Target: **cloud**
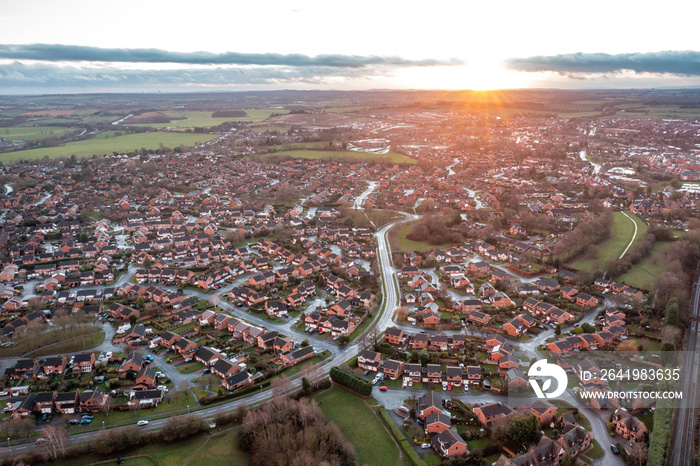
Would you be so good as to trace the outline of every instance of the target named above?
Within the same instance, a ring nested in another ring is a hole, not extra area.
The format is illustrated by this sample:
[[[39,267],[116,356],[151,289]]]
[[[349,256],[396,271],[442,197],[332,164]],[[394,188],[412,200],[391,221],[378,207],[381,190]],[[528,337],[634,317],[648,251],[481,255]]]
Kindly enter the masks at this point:
[[[447,66],[464,64],[458,60],[436,60],[432,59],[412,60],[399,57],[364,56],[354,55],[336,55],[332,54],[313,56],[300,54],[246,53],[227,52],[221,53],[201,52],[175,52],[158,49],[101,48],[88,46],[53,44],[0,45],[0,58],[16,60],[30,60],[55,62],[74,61],[137,63],[171,63],[195,65],[257,65],[268,66],[313,67],[317,66],[347,68],[357,68],[379,65],[397,67],[406,67]]]
[[[596,53],[577,53],[548,56],[538,56],[526,58],[513,58],[506,61],[506,67],[512,70],[527,72],[554,72],[566,76],[579,78],[584,75],[618,73],[625,71],[631,71],[635,73],[668,74],[679,76],[700,76],[700,51],[664,51],[662,52],[614,54]]]
[[[268,85],[323,84],[332,78],[359,79],[392,75],[392,67],[370,66],[360,68],[341,68],[329,66],[292,67],[278,66],[259,67],[239,66],[186,67],[175,69],[144,70],[140,69],[124,69],[113,66],[61,66],[54,64],[13,62],[5,65],[0,64],[0,88],[28,88],[55,89],[67,88],[104,89],[108,88],[135,89],[157,88],[164,87],[172,89],[195,86]]]

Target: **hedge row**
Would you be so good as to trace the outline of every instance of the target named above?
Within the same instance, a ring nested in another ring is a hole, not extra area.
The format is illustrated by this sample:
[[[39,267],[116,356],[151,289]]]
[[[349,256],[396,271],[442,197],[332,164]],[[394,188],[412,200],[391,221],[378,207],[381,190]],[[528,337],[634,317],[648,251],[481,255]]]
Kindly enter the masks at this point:
[[[380,409],[380,415],[391,431],[393,436],[399,443],[402,449],[412,462],[414,466],[427,466],[426,462],[422,460],[409,441],[401,431],[395,424],[383,406]]]
[[[372,392],[372,385],[371,381],[362,378],[355,375],[336,366],[334,366],[330,372],[331,379],[335,382],[343,385],[351,389],[364,396],[370,396]]]

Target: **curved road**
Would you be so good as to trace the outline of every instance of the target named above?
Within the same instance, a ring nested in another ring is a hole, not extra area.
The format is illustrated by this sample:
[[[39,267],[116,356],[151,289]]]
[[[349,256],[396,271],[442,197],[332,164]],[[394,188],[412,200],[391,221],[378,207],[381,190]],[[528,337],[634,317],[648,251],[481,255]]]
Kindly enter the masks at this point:
[[[374,321],[362,334],[365,335],[372,331],[382,332],[393,323],[393,310],[400,305],[400,288],[391,256],[391,250],[388,239],[388,233],[395,225],[421,218],[416,215],[404,213],[405,218],[391,223],[378,230],[374,235],[377,240],[377,258],[380,266],[383,289],[383,298]],[[213,294],[193,289],[186,289],[185,293],[205,299],[212,300],[227,313],[261,326],[300,338],[306,338],[308,335],[293,328],[293,318],[282,324],[276,324],[236,307],[221,296],[236,285],[237,281]],[[596,465],[624,464],[620,457],[614,456],[607,447],[608,436],[606,422],[598,413],[583,404],[568,390],[563,399],[578,407],[591,422],[593,437],[599,441],[605,452],[603,459],[595,461]],[[332,354],[319,364],[326,375],[332,366],[339,365],[356,355],[360,349],[357,343],[362,338],[356,338],[354,342],[344,346],[338,345],[334,342],[315,338],[311,344],[319,351],[329,350]],[[210,420],[218,413],[235,411],[240,405],[249,406],[268,401],[272,397],[271,390],[262,391],[241,399],[192,411]],[[424,392],[410,389],[390,389],[386,393],[375,389],[373,395],[388,408],[397,407],[413,394],[419,395]],[[549,336],[549,332],[544,332],[527,342],[513,342],[512,346],[531,357],[541,357],[537,351],[538,346]],[[468,403],[483,401],[502,401],[504,397],[499,397],[489,393],[470,393],[456,395]],[[73,444],[89,441],[100,432],[98,431],[76,433],[71,436]],[[370,181],[370,186],[356,199],[355,208],[362,208],[363,200],[375,189],[376,183]],[[11,454],[28,452],[34,448],[33,442],[11,447]],[[148,430],[158,430],[167,423],[168,418],[149,420]],[[291,377],[290,390],[295,389],[301,385],[300,374]],[[581,322],[592,322],[599,308],[588,313]],[[133,273],[131,266],[129,271],[120,278],[119,282],[125,282]],[[7,452],[7,447],[0,446],[0,454]],[[181,410],[171,414],[184,414],[190,410]],[[105,425],[109,428],[115,428],[120,426]],[[148,419],[147,415],[142,419]]]

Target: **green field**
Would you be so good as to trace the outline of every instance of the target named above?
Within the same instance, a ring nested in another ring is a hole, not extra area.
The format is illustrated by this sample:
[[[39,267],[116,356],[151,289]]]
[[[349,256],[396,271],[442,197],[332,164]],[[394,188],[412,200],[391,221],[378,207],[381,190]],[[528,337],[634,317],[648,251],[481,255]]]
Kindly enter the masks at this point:
[[[10,127],[0,128],[0,138],[15,141],[23,141],[34,140],[44,138],[51,136],[61,137],[69,129],[58,127],[46,127],[42,126],[40,127]]]
[[[624,274],[619,277],[617,281],[624,283],[637,288],[641,288],[649,291],[653,290],[653,285],[656,278],[663,272],[665,265],[664,259],[660,253],[666,243],[656,242],[650,255]]]
[[[564,113],[559,113],[557,116],[561,118],[566,118],[587,117],[597,116],[601,113],[600,112],[592,111],[584,111],[580,112]]]
[[[289,150],[277,152],[272,154],[267,154],[267,156],[289,156],[298,158],[313,159],[342,159],[362,161],[377,160],[388,160],[394,163],[402,163],[415,164],[416,160],[405,155],[393,152],[389,152],[385,154],[374,154],[362,152],[350,151],[335,151],[313,150]]]
[[[127,119],[124,124],[130,126],[147,126],[157,128],[163,128],[184,129],[198,127],[208,127],[217,126],[223,123],[231,121],[254,122],[262,121],[270,117],[271,113],[285,114],[289,111],[282,109],[243,109],[247,115],[243,117],[212,117],[213,111],[193,111],[171,112],[164,112],[165,115],[174,118],[180,118],[167,123],[137,123],[131,124]]]
[[[22,356],[20,355],[30,354],[34,356],[40,356],[76,352],[96,347],[104,340],[105,333],[100,328],[89,325],[69,329],[46,331],[30,338],[18,338],[15,345],[10,347],[0,348],[0,357]]]
[[[237,449],[237,429],[231,429],[226,431],[209,435],[201,435],[183,441],[179,441],[175,444],[166,444],[150,445],[122,455],[122,464],[126,466],[140,466],[144,465],[171,466],[186,464],[190,466],[209,466],[215,464],[248,465],[248,455]],[[68,461],[59,461],[58,464],[70,464],[85,465],[94,463],[99,459],[90,455],[79,459],[72,459]],[[116,461],[101,464],[110,466],[118,464],[116,460],[118,455],[112,455]]]
[[[608,261],[619,258],[625,250],[632,239],[634,234],[634,224],[621,212],[614,212],[614,220],[609,239],[600,245],[599,253],[597,258],[580,258],[570,265],[576,269],[593,271],[599,268],[603,268]],[[646,224],[638,217],[635,215],[627,213],[637,224],[638,231],[634,243],[630,249],[644,237],[648,228]]]
[[[166,147],[172,148],[180,145],[191,146],[209,141],[219,136],[209,134],[152,132],[148,133],[131,134],[113,138],[99,139],[93,139],[68,143],[62,146],[11,152],[0,154],[0,161],[7,162],[22,160],[40,159],[46,156],[53,158],[69,157],[74,154],[78,157],[88,157],[94,155],[110,155],[114,152],[121,153],[135,151],[144,148],[148,150],[157,149],[161,143]]]
[[[402,465],[399,449],[390,434],[383,426],[380,420],[377,416],[363,399],[340,387],[335,387],[315,397],[324,414],[338,425],[345,436],[355,447],[357,454],[358,461],[363,464],[388,466],[393,465]]]
[[[399,252],[415,252],[413,251],[422,252],[429,251],[432,249],[436,250],[450,246],[450,244],[431,245],[423,241],[418,242],[405,238],[410,233],[412,225],[421,221],[415,221],[407,224],[401,227],[398,232]]]

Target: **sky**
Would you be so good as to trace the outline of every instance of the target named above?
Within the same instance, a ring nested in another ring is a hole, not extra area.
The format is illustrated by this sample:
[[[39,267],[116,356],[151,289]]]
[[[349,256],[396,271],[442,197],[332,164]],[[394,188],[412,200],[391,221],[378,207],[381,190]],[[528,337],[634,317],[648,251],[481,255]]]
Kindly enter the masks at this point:
[[[77,0],[5,0],[0,11],[0,94],[78,93],[83,92],[185,92],[223,90],[298,89],[493,89],[516,88],[632,88],[700,86],[700,34],[696,33],[700,4],[697,0],[637,1],[500,0],[422,1],[245,1],[126,0],[114,3]]]

